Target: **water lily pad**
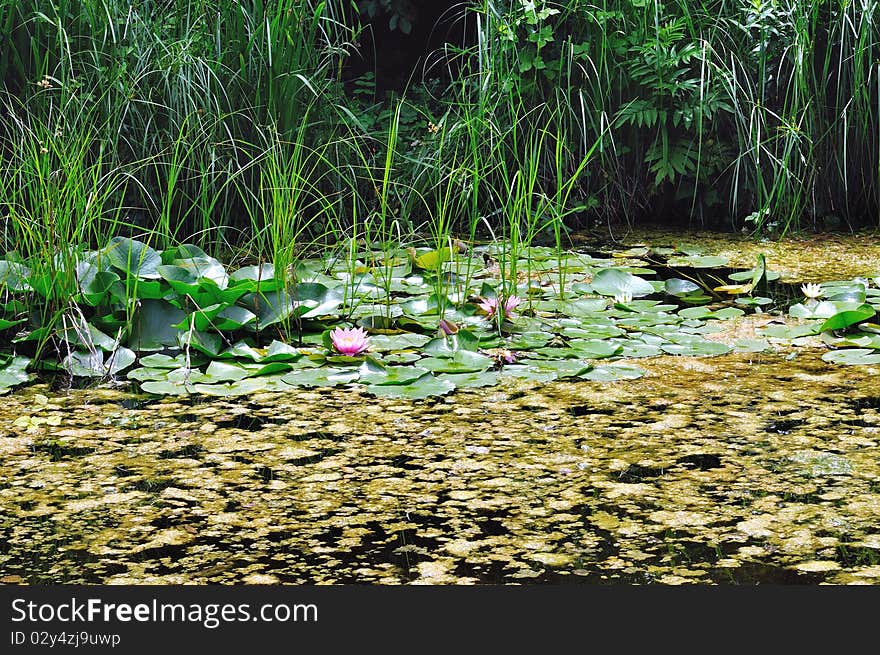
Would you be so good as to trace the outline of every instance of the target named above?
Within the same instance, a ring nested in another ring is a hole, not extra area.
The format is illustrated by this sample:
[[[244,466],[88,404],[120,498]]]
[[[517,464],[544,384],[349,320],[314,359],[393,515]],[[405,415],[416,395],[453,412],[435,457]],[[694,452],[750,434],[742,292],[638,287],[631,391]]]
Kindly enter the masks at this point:
[[[536,361],[534,364],[516,364],[504,366],[500,374],[502,377],[509,376],[537,382],[549,382],[557,379],[558,375],[556,370],[538,368]]]
[[[824,301],[813,304],[813,306],[809,306],[799,303],[792,305],[789,309],[789,315],[795,318],[804,319],[825,319],[829,318],[840,311],[835,303],[828,301]]]
[[[733,348],[734,352],[754,353],[771,351],[773,349],[769,342],[764,339],[750,339],[742,338],[734,341]]]
[[[151,380],[140,383],[141,388],[144,392],[159,395],[188,395],[194,392],[194,384],[172,382],[167,380]]]
[[[281,391],[289,390],[290,386],[283,382],[280,376],[267,376],[265,377],[253,377],[222,384],[213,384],[197,383],[193,385],[192,389],[201,394],[220,397],[227,397],[252,394],[258,392]]]
[[[531,366],[541,371],[552,371],[556,373],[556,378],[561,379],[571,377],[576,377],[586,373],[593,368],[592,364],[586,361],[569,359],[561,360],[536,360],[530,363]]]
[[[88,273],[79,278],[80,297],[86,305],[96,306],[104,302],[111,289],[115,284],[120,283],[120,277],[116,272],[110,271],[100,271],[97,266],[92,265],[88,267]]]
[[[677,343],[668,343],[661,346],[662,350],[669,354],[687,356],[713,356],[725,354],[731,351],[731,347],[723,343],[701,339],[694,339],[690,340],[682,340]]]
[[[157,367],[142,366],[138,368],[130,370],[126,376],[129,379],[141,381],[166,381],[170,369]]]
[[[367,385],[386,385],[407,384],[415,381],[430,372],[427,368],[412,366],[383,366],[370,357],[358,369],[359,375],[358,382]]]
[[[720,256],[698,255],[688,255],[672,257],[667,260],[667,264],[672,267],[714,268],[722,267],[728,264],[728,260]]]
[[[635,340],[630,339],[619,342],[621,347],[620,356],[624,358],[643,358],[661,355],[663,351],[658,345],[650,344]]]
[[[260,351],[244,341],[239,341],[228,348],[218,353],[218,357],[225,359],[248,359],[257,362],[261,361],[265,358],[265,353]]]
[[[507,345],[510,349],[520,349],[525,350],[542,347],[551,339],[552,335],[547,332],[526,332],[512,335]]]
[[[787,339],[789,340],[812,335],[818,334],[820,325],[817,322],[800,325],[794,325],[774,324],[755,330],[759,335],[779,339]]]
[[[622,347],[617,343],[604,340],[582,340],[576,339],[569,342],[569,347],[575,352],[577,357],[596,359],[605,358],[620,354]]]
[[[713,311],[704,306],[700,306],[696,307],[689,307],[681,309],[678,313],[682,318],[691,319],[707,319],[713,317]]]
[[[430,371],[445,373],[463,373],[483,371],[491,368],[494,363],[493,359],[476,352],[465,350],[458,350],[453,353],[451,357],[432,357],[423,359],[419,361],[420,366]]]
[[[299,359],[303,356],[299,351],[288,344],[277,340],[272,340],[261,361],[265,362],[286,361],[294,361]]]
[[[489,371],[454,374],[444,373],[437,376],[437,380],[446,380],[452,382],[456,388],[477,388],[497,385],[499,381],[499,373],[496,371]]]
[[[417,256],[413,259],[413,264],[419,268],[431,271],[436,271],[440,269],[443,264],[452,258],[452,250],[448,247],[444,247],[437,250],[432,250],[423,253]]]
[[[476,351],[481,345],[479,337],[469,330],[460,329],[456,334],[434,338],[428,341],[423,348],[423,352],[440,357],[451,357],[457,352],[462,350],[469,351]]]
[[[861,330],[840,337],[836,337],[830,332],[822,333],[821,338],[826,344],[837,347],[843,347],[864,348],[880,350],[880,334],[873,332],[866,332]],[[861,324],[862,329],[866,324]]]
[[[713,312],[713,318],[719,320],[729,320],[733,318],[737,318],[742,316],[746,313],[742,309],[735,307],[725,307]]]
[[[612,296],[628,292],[632,297],[646,296],[655,292],[654,286],[645,279],[635,276],[628,272],[615,268],[601,269],[594,277],[590,284],[595,291],[601,295]]]
[[[873,349],[855,348],[831,351],[823,354],[822,359],[827,362],[846,365],[875,365],[880,364],[880,353]]]
[[[431,340],[430,336],[409,332],[405,333],[392,335],[372,335],[370,338],[370,349],[374,352],[386,352],[404,350],[417,349],[429,342]]]
[[[177,346],[182,349],[194,349],[207,355],[211,358],[215,358],[220,355],[223,344],[223,338],[218,334],[194,330],[179,333]]]
[[[697,284],[689,280],[678,278],[670,278],[665,281],[665,292],[670,295],[678,297],[684,296],[696,293],[702,293],[702,288]]]
[[[250,376],[250,372],[239,364],[235,363],[229,363],[216,360],[210,363],[205,372],[206,377],[213,381],[219,382],[240,380]]]
[[[622,380],[630,380],[640,378],[646,374],[645,370],[636,366],[621,364],[609,364],[596,367],[590,371],[580,376],[581,378],[598,382],[610,382]]]
[[[448,394],[455,389],[455,385],[451,380],[438,378],[429,373],[408,384],[400,385],[373,385],[365,387],[367,392],[376,396],[409,399],[413,400]]]
[[[358,379],[359,373],[357,369],[346,369],[330,367],[323,367],[319,368],[313,368],[296,370],[285,375],[281,379],[284,383],[295,386],[313,387],[330,386],[336,386],[350,383]]]

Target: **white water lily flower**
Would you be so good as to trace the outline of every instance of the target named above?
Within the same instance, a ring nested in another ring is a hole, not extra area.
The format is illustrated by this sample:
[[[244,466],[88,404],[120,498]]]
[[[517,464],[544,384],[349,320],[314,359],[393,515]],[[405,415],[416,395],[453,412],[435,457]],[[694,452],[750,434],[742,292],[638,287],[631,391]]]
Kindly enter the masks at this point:
[[[614,295],[614,302],[617,304],[622,304],[626,305],[632,301],[632,293],[628,291],[621,291]]]
[[[822,289],[820,284],[808,283],[801,286],[801,290],[807,300],[815,300],[822,296]]]

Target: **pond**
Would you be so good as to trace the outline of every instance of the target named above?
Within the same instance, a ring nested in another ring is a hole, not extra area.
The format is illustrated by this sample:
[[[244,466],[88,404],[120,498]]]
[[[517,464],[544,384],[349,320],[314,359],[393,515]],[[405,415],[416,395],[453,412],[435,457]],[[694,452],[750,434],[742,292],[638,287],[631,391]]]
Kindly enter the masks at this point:
[[[58,426],[4,432],[0,564],[6,581],[84,583],[563,583],[759,583],[880,583],[880,377],[865,367],[832,370],[813,352],[788,361],[781,355],[729,355],[707,359],[657,358],[643,379],[604,385],[590,382],[514,385],[419,402],[370,398],[353,389],[257,395],[246,400],[148,400],[112,389],[76,390],[35,401],[40,385],[7,399],[5,417],[61,415]]]
[[[0,583],[533,584],[537,583],[660,584],[879,584],[880,576],[880,365],[842,366],[821,359],[828,347],[814,334],[793,340],[773,340],[771,349],[706,357],[668,355],[640,358],[641,379],[554,381],[503,378],[498,385],[417,399],[371,396],[363,385],[253,393],[226,399],[201,395],[158,397],[123,383],[64,389],[59,379],[18,388],[4,399],[0,421]],[[753,339],[777,318],[759,313],[737,318],[705,338],[726,343]],[[841,278],[872,271],[876,261],[862,262],[852,271],[841,256]]]

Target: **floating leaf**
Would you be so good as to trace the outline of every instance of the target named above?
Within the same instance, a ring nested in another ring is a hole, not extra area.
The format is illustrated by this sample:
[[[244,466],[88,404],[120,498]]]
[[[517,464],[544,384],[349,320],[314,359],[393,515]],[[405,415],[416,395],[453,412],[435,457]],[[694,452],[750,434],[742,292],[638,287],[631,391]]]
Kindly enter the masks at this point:
[[[747,339],[743,338],[734,341],[733,348],[734,352],[754,353],[770,351],[772,347],[766,339]]]
[[[875,365],[880,364],[880,353],[871,349],[854,348],[848,349],[836,350],[823,354],[822,359],[827,362],[846,365]]]
[[[142,382],[140,386],[144,392],[159,395],[187,395],[193,392],[194,388],[192,384],[188,384],[172,382],[165,380],[151,380]]]
[[[355,369],[345,369],[329,367],[321,367],[296,370],[285,375],[281,379],[284,383],[295,386],[313,387],[328,386],[336,386],[349,383],[358,379],[360,373]]]
[[[456,388],[477,388],[497,385],[499,381],[499,373],[496,371],[484,371],[480,372],[453,374],[445,373],[438,375],[437,379],[441,381],[445,380],[453,383]]]
[[[665,281],[665,292],[670,295],[678,297],[696,293],[702,293],[702,288],[697,284],[689,280],[685,280],[680,278],[670,278]]]
[[[557,379],[558,375],[557,370],[547,369],[543,369],[534,364],[525,365],[521,364],[505,365],[501,372],[501,376],[510,376],[529,380],[537,382],[549,382]]]
[[[457,373],[476,372],[486,370],[492,367],[495,361],[491,358],[473,351],[463,350],[458,350],[453,353],[451,357],[437,358],[428,358],[420,360],[419,365],[430,371],[448,373]]]
[[[672,343],[662,344],[661,349],[666,353],[675,355],[696,356],[712,356],[725,354],[731,351],[731,347],[723,343],[701,339],[693,339],[691,340],[683,340],[679,343]]]
[[[224,384],[213,384],[197,383],[193,385],[193,390],[199,393],[212,396],[225,397],[254,394],[258,392],[277,391],[284,391],[289,390],[290,386],[283,382],[279,375],[270,377],[248,378]]]
[[[227,363],[215,360],[210,363],[204,374],[212,381],[236,381],[249,377],[250,373],[239,364],[235,363]]]
[[[448,394],[455,389],[455,385],[450,379],[440,379],[428,373],[411,383],[402,385],[374,385],[365,387],[367,392],[377,396],[407,399],[413,400]]]
[[[673,267],[713,268],[721,267],[728,264],[728,260],[720,256],[692,255],[682,256],[672,257],[667,260],[667,265]]]
[[[834,315],[840,311],[835,303],[828,301],[823,301],[815,304],[811,307],[800,303],[792,305],[789,309],[789,315],[795,318],[806,319],[827,319]]]
[[[265,355],[262,359],[263,362],[288,361],[294,361],[299,359],[303,356],[299,351],[288,344],[277,340],[273,340],[266,351]]]
[[[178,341],[177,346],[182,349],[193,348],[213,358],[217,357],[220,353],[223,344],[223,340],[221,336],[215,333],[211,333],[193,330],[195,331],[178,332]]]
[[[450,247],[444,247],[437,250],[431,250],[415,257],[413,261],[414,265],[419,268],[431,271],[438,271],[445,262],[450,261],[452,254]]]
[[[713,318],[720,320],[729,320],[733,318],[737,318],[742,316],[746,313],[742,309],[734,307],[725,307],[713,312]]]
[[[691,319],[707,319],[713,317],[713,312],[709,308],[702,306],[690,307],[681,309],[678,313],[682,318]]]
[[[580,376],[581,378],[597,382],[610,382],[622,380],[630,380],[640,378],[646,374],[645,370],[636,366],[620,364],[611,364],[607,365],[599,366]]]
[[[460,329],[456,334],[439,337],[432,339],[425,344],[423,350],[426,353],[444,357],[450,357],[456,352],[460,350],[475,351],[480,347],[480,340],[470,330]]]
[[[403,350],[417,349],[429,342],[431,338],[425,335],[410,332],[406,333],[393,335],[374,335],[370,337],[370,350],[374,352],[385,352]]]
[[[623,348],[618,344],[610,341],[600,340],[577,340],[570,341],[569,346],[576,354],[575,356],[593,359],[606,358],[619,354]]]
[[[560,379],[570,377],[577,377],[591,370],[593,367],[591,363],[584,361],[569,359],[561,360],[534,360],[534,362],[530,362],[531,366],[541,371],[552,371],[556,373],[556,377]]]
[[[783,325],[779,324],[771,325],[755,330],[759,335],[779,339],[784,339],[791,340],[802,337],[814,335],[819,333],[819,322],[800,325]]]
[[[410,366],[383,366],[379,365],[369,357],[358,370],[359,374],[358,382],[367,385],[395,385],[412,383],[430,372],[427,368]]]
[[[594,277],[590,284],[597,293],[608,296],[614,296],[619,294],[628,293],[633,297],[641,297],[655,292],[654,286],[645,279],[635,276],[628,272],[615,268],[601,269]]]

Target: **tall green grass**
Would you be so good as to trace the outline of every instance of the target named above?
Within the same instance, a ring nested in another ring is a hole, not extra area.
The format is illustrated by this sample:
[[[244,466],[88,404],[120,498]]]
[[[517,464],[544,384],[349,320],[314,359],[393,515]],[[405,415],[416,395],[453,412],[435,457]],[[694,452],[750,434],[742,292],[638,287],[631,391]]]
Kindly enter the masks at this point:
[[[359,3],[277,0],[164,2],[0,0],[0,75],[4,81],[0,127],[4,248],[39,253],[37,242],[98,247],[113,234],[145,234],[158,247],[191,240],[213,251],[280,261],[279,270],[293,265],[303,248],[325,246],[355,236],[387,252],[391,239],[423,238],[439,249],[456,237],[470,243],[492,234],[507,242],[506,278],[515,279],[532,242],[547,235],[561,249],[566,229],[670,221],[779,233],[798,228],[876,224],[880,173],[880,102],[878,2],[766,0],[732,3],[716,0],[597,0],[591,3],[506,0],[476,0],[458,5],[455,20],[468,24],[472,43],[451,44],[431,58],[435,69],[449,67],[448,84],[414,75],[409,88],[385,100],[345,90],[346,62],[361,34]]]

